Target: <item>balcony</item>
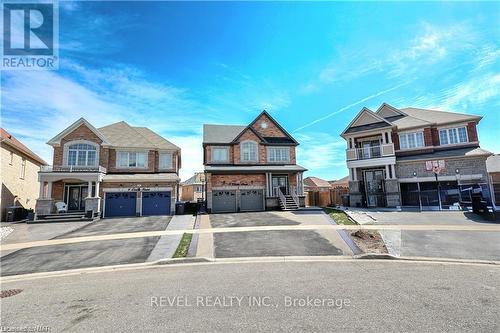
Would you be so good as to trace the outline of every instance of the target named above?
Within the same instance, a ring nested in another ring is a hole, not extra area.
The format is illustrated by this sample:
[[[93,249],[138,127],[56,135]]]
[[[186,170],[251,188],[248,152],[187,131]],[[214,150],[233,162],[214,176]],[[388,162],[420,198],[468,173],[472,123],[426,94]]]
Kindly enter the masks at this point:
[[[105,168],[101,166],[75,166],[69,165],[71,166],[41,166],[40,172],[43,173],[106,173],[106,168]]]
[[[346,149],[346,160],[349,161],[366,160],[378,158],[394,156],[394,146],[392,142],[388,144],[384,144],[375,146],[360,148]]]

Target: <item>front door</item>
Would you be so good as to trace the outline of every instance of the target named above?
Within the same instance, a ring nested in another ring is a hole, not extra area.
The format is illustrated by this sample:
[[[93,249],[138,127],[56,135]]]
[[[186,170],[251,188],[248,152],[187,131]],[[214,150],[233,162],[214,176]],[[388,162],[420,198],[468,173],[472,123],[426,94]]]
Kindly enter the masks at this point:
[[[67,192],[66,203],[68,207],[68,210],[75,211],[79,211],[84,210],[85,206],[84,200],[88,194],[88,187],[79,185],[73,186],[69,185],[71,186],[67,186]]]
[[[384,170],[366,170],[365,173],[365,186],[367,202],[367,207],[380,207],[385,206],[384,199]]]
[[[272,186],[273,192],[279,188],[283,194],[287,195],[288,193],[288,176],[284,175],[286,176],[272,176]],[[277,193],[274,194],[277,195]]]

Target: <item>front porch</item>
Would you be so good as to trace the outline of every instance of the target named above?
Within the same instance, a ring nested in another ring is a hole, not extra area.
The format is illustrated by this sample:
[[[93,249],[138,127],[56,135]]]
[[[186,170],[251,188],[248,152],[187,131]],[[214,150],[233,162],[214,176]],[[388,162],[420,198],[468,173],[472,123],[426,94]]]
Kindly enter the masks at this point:
[[[40,191],[35,210],[36,216],[42,216],[57,213],[56,203],[65,203],[67,208],[67,213],[93,211],[95,215],[99,215],[101,211],[101,199],[99,195],[100,185],[106,172],[106,168],[100,167],[58,166],[43,166],[39,172]]]
[[[400,200],[400,192],[398,179],[396,177],[393,165],[380,165],[359,169],[355,168],[350,172],[349,189],[349,201],[351,207],[398,207],[401,205]]]

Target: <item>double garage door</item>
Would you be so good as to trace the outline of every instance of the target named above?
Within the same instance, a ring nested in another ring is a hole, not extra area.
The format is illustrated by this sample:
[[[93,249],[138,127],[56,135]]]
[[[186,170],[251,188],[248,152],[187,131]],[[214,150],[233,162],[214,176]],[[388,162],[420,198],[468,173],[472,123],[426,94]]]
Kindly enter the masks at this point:
[[[260,211],[264,210],[264,197],[263,190],[221,190],[212,192],[212,212],[216,213],[231,212],[237,212],[239,207],[239,211]]]
[[[138,192],[109,192],[105,194],[105,217],[136,216],[137,206],[136,208]],[[157,215],[170,215],[171,211],[171,191],[165,191],[163,192],[143,192],[141,200],[142,202],[142,216]]]

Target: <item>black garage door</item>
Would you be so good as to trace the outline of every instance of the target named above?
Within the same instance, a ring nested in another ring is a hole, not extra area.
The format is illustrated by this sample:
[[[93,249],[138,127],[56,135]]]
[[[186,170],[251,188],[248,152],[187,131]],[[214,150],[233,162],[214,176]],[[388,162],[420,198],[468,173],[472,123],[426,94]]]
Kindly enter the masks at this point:
[[[263,211],[263,190],[240,190],[240,206],[241,204],[240,211]]]
[[[142,192],[142,215],[148,216],[149,215],[170,215],[171,211],[171,191],[167,191],[163,192]]]
[[[236,191],[212,191],[212,212],[216,213],[227,212],[236,212]]]
[[[106,193],[105,198],[105,217],[126,216],[136,216],[136,192],[114,192],[112,193]]]

